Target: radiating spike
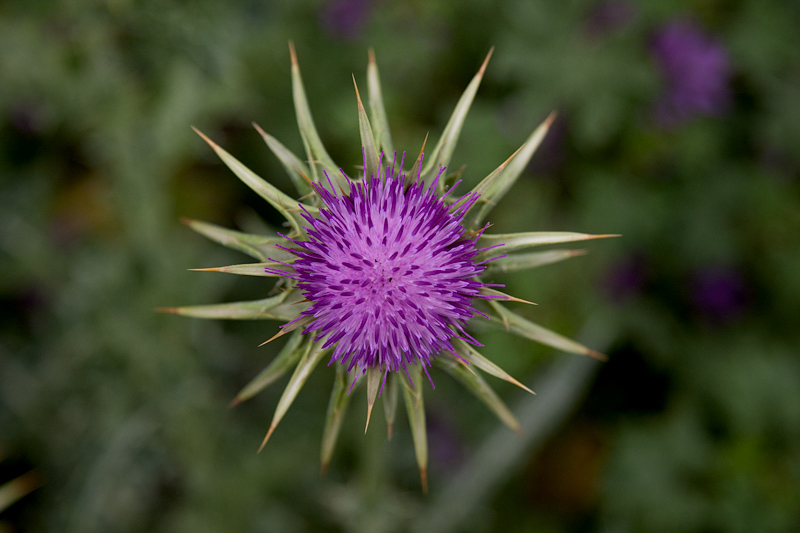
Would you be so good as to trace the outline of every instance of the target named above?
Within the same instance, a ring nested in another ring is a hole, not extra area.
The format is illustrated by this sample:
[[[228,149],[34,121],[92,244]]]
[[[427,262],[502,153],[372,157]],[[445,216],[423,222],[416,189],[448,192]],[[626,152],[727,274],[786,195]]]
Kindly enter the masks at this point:
[[[367,371],[367,395],[368,405],[367,418],[365,428],[365,432],[366,434],[369,424],[372,410],[380,387],[381,379],[383,377],[383,373],[379,367],[374,367],[370,366]]]
[[[504,324],[509,331],[516,334],[563,351],[584,355],[603,361],[607,361],[607,356],[528,320],[513,312],[506,309],[496,301],[491,301],[490,305],[499,315],[491,317],[491,322],[499,322]]]
[[[322,177],[322,169],[335,174],[338,167],[327,152],[316,129],[305,92],[294,44],[290,40],[289,44],[291,63],[292,86],[293,98],[298,126],[310,166],[311,176],[314,182],[320,182]]]
[[[321,475],[326,474],[333,454],[344,417],[350,401],[350,394],[348,394],[347,379],[347,373],[345,369],[342,365],[336,365],[336,373],[326,415],[326,420],[323,435],[320,458],[321,458]]]
[[[263,262],[267,261],[271,258],[275,260],[285,261],[294,258],[291,254],[275,246],[280,245],[286,247],[292,244],[282,236],[269,236],[245,233],[228,229],[214,224],[182,217],[181,222],[188,226],[194,231],[228,248],[245,253]]]
[[[370,48],[367,76],[368,84],[369,102],[371,118],[375,128],[375,137],[376,141],[379,145],[379,150],[389,154],[393,153],[394,151],[389,125],[384,106],[378,69],[375,57],[374,50]]]
[[[188,269],[189,271],[206,272],[217,272],[241,275],[268,277],[279,277],[279,275],[269,270],[280,269],[287,271],[291,271],[283,263],[269,262],[264,263],[250,263],[218,267],[202,268]]]
[[[510,301],[519,303],[523,303],[531,305],[538,305],[538,304],[512,296],[497,290],[489,288],[484,286],[479,291],[479,295],[485,296],[489,296],[498,299],[502,299]]]
[[[312,189],[309,185],[307,176],[309,169],[298,157],[275,138],[264,131],[257,123],[253,122],[252,125],[257,131],[273,153],[280,161],[300,195],[307,195],[311,193]]]
[[[571,232],[526,232],[510,234],[483,234],[479,239],[477,244],[479,248],[495,246],[499,244],[504,245],[487,251],[482,256],[489,257],[516,252],[531,247],[581,241],[618,237],[620,234],[590,234]]]
[[[436,360],[436,365],[443,369],[448,373],[459,381],[490,409],[505,424],[511,429],[516,432],[520,433],[520,424],[505,404],[480,375],[470,371],[464,366],[459,364],[457,359],[446,357],[441,357]]]
[[[427,163],[422,172],[422,177],[427,183],[441,167],[447,167],[459,138],[463,124],[479,87],[494,49],[492,47],[483,62],[478,72],[471,81],[460,98],[433,152],[429,154]]]
[[[473,347],[467,343],[461,340],[456,340],[453,342],[454,350],[458,356],[481,370],[485,372],[517,386],[530,393],[535,395],[536,393],[532,390],[511,376],[496,364],[481,354]]]
[[[371,176],[375,178],[379,178],[380,172],[379,153],[370,123],[363,105],[354,74],[353,81],[356,93],[359,122],[359,128],[362,145],[362,149],[364,153],[365,167],[365,179]]]
[[[427,132],[424,139],[418,156],[413,165],[409,175],[407,176],[405,181],[407,186],[418,182],[420,177],[422,163],[424,158],[424,152],[425,148],[428,138],[428,134]]]
[[[275,296],[260,300],[206,305],[156,308],[157,312],[176,314],[199,318],[222,319],[268,319],[285,320],[289,318],[285,313],[275,312],[288,298],[293,291],[284,291]]]
[[[267,433],[257,451],[257,453],[260,453],[263,449],[267,443],[271,436],[277,426],[277,423],[273,421],[270,426]]]
[[[396,411],[398,396],[398,379],[394,373],[391,373],[387,379],[387,388],[386,392],[383,396],[383,402],[387,425],[387,440],[391,440],[393,432],[393,428],[396,415]]]
[[[269,429],[258,451],[261,451],[271,436],[277,426],[291,405],[308,378],[310,374],[328,350],[321,349],[322,341],[316,343],[312,342],[308,342],[306,349],[303,355],[287,385],[278,403]]]
[[[240,391],[231,402],[229,407],[233,407],[252,397],[281,377],[298,361],[304,351],[301,345],[303,338],[301,330],[296,330],[272,362],[245,386]]]
[[[407,366],[407,376],[402,373],[398,373],[403,382],[403,394],[413,438],[416,458],[418,463],[423,492],[427,493],[427,474],[428,452],[423,392],[421,364]]]
[[[244,183],[268,202],[286,218],[297,233],[301,234],[301,219],[296,213],[292,213],[288,209],[297,205],[297,201],[288,196],[260,177],[197,129],[193,127],[194,131],[211,146],[226,166]],[[318,209],[312,206],[303,206],[311,212],[318,212]]]
[[[540,126],[536,128],[523,145],[524,149],[516,159],[494,183],[492,187],[484,193],[480,208],[474,215],[473,223],[478,226],[490,211],[501,199],[516,181],[528,164],[531,158],[540,145],[556,117],[556,113],[552,112]]]
[[[489,275],[498,272],[506,273],[543,266],[585,255],[588,251],[584,250],[558,249],[560,250],[549,250],[545,251],[520,254],[511,254],[505,257],[499,257],[491,259],[483,275]]]
[[[287,324],[281,327],[281,329],[274,336],[260,344],[259,343],[259,347],[263,346],[269,343],[275,339],[284,335],[296,329],[304,327],[312,322],[313,322],[314,318],[310,316],[302,316]]]
[[[491,173],[482,180],[469,194],[464,196],[460,201],[451,206],[451,212],[455,213],[460,209],[465,206],[470,199],[477,195],[479,200],[484,193],[489,189],[495,180],[497,180],[509,163],[511,162],[524,146],[518,148],[513,154]],[[474,220],[468,221],[465,216],[465,227],[470,228],[474,228],[476,224]],[[468,208],[468,211],[474,207],[474,204]]]

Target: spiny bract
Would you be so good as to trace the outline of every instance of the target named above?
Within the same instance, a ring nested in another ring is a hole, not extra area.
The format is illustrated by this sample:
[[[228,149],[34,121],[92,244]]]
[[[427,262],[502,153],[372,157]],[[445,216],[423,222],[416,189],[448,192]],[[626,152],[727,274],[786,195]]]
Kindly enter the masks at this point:
[[[234,405],[249,398],[294,367],[294,371],[278,404],[262,449],[316,365],[328,355],[329,364],[338,363],[324,430],[321,457],[323,471],[329,463],[354,383],[367,381],[368,423],[376,398],[381,394],[391,438],[399,390],[403,393],[424,489],[427,484],[427,442],[421,380],[432,364],[456,377],[514,431],[520,429],[515,417],[474,368],[528,389],[474,349],[480,345],[463,329],[475,312],[506,330],[565,351],[603,358],[600,354],[529,321],[505,307],[500,301],[527,302],[507,295],[482,282],[478,276],[487,272],[507,272],[548,264],[581,254],[582,250],[553,250],[516,253],[527,248],[606,236],[564,232],[533,232],[499,235],[485,234],[484,217],[516,181],[553,121],[553,114],[534,131],[524,145],[471,191],[454,197],[454,176],[444,174],[492,52],[462,95],[439,141],[423,162],[422,150],[408,173],[404,172],[402,158],[398,166],[383,105],[377,66],[372,52],[368,63],[369,116],[356,89],[364,174],[352,179],[329,157],[313,123],[294,50],[290,44],[294,104],[306,157],[302,161],[274,138],[255,126],[273,153],[279,158],[306,203],[292,199],[258,176],[198,131],[225,163],[243,181],[287,218],[288,235],[263,236],[243,233],[190,219],[186,224],[216,242],[251,255],[261,262],[200,270],[279,278],[271,297],[256,301],[162,309],[168,312],[203,318],[270,319],[286,322],[275,337],[293,332],[278,356],[235,397]],[[392,162],[384,161],[384,154],[393,154]]]

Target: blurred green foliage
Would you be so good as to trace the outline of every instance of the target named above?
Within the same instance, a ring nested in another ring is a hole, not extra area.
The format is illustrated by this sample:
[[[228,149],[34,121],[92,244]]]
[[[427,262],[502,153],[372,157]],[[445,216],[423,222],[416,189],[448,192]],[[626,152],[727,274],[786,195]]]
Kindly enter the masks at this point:
[[[523,312],[552,329],[575,336],[589,316],[602,316],[613,336],[605,363],[582,404],[540,454],[516,457],[517,468],[454,531],[788,532],[800,530],[800,275],[800,5],[789,0],[621,1],[392,2],[374,0],[184,2],[113,0],[5,1],[0,14],[0,486],[33,470],[40,486],[0,512],[0,531],[400,531],[436,503],[418,493],[412,445],[405,427],[386,445],[380,419],[362,436],[364,401],[350,413],[328,478],[318,479],[318,444],[332,373],[316,373],[263,453],[256,455],[281,387],[229,411],[227,402],[281,347],[255,347],[274,333],[278,324],[201,322],[153,313],[157,306],[204,303],[265,296],[271,287],[260,280],[187,273],[184,269],[240,262],[238,255],[205,242],[178,223],[181,215],[252,230],[281,219],[233,178],[189,128],[196,125],[257,172],[288,191],[291,183],[249,124],[254,120],[296,152],[302,151],[291,104],[287,40],[295,41],[315,120],[334,159],[352,167],[361,161],[351,73],[363,84],[368,46],[376,50],[396,146],[415,154],[427,131],[440,131],[459,95],[491,46],[497,47],[454,158],[469,186],[507,157],[553,108],[561,113],[551,135],[516,188],[491,215],[496,231],[563,230],[624,234],[622,239],[590,245],[591,256],[528,275],[497,277],[511,292],[541,304]],[[652,36],[670,20],[694,19],[729,54],[731,105],[716,116],[698,114],[668,128],[654,119],[653,104],[670,88],[652,51]],[[440,374],[435,393],[427,394],[432,430],[432,494],[443,488],[497,422]],[[490,357],[529,384],[548,361],[567,356],[489,330],[480,337]],[[497,388],[513,404],[522,394],[502,385]]]

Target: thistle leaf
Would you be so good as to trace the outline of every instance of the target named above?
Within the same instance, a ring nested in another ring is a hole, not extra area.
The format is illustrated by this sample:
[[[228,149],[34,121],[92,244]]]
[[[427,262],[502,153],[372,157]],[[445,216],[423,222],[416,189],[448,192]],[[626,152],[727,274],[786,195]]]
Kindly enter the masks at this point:
[[[515,432],[520,433],[520,424],[505,404],[481,376],[473,372],[452,358],[448,357],[440,357],[435,360],[435,364],[444,370],[459,381],[489,408],[506,425]]]
[[[493,51],[493,47],[487,55],[477,74],[473,78],[460,98],[436,146],[429,156],[426,164],[423,168],[422,177],[426,183],[430,183],[431,179],[437,174],[440,167],[447,167],[459,138],[464,121],[480,84]],[[444,185],[440,183],[440,189]]]
[[[514,378],[493,362],[485,357],[474,349],[471,345],[459,339],[454,339],[453,346],[457,355],[463,359],[468,363],[485,372],[503,380],[513,384],[533,394],[535,394],[532,390]]]
[[[156,311],[199,318],[220,319],[268,319],[287,320],[284,314],[276,311],[287,299],[292,292],[296,299],[297,291],[284,291],[275,296],[259,300],[207,305],[160,308]]]
[[[585,255],[585,250],[549,250],[547,251],[526,253],[522,254],[512,254],[506,257],[499,257],[491,261],[484,272],[484,276],[500,272],[504,273],[528,269],[554,263],[578,256]]]
[[[254,173],[234,157],[195,128],[195,132],[205,140],[234,174],[248,186],[278,210],[290,223],[297,234],[301,233],[302,219],[297,209],[299,202],[285,194]],[[318,208],[309,206],[302,206],[311,213],[318,213]]]
[[[396,412],[398,397],[398,388],[397,379],[393,372],[387,377],[386,386],[386,390],[383,395],[383,401],[384,411],[387,422],[387,440],[391,440],[393,432],[393,428],[396,416]]]
[[[214,224],[186,218],[181,220],[192,229],[211,240],[229,248],[245,253],[261,261],[267,261],[271,259],[282,261],[294,260],[295,256],[275,246],[277,244],[288,248],[292,243],[286,239],[278,236],[272,237],[245,233],[228,229]]]
[[[289,408],[307,380],[309,376],[328,350],[322,348],[323,342],[317,342],[309,341],[305,348],[303,355],[295,370],[280,399],[277,406],[269,429],[258,451],[261,451],[271,436],[277,426]]]
[[[545,120],[529,137],[519,152],[519,156],[507,167],[503,173],[484,194],[479,201],[480,207],[474,219],[475,225],[479,225],[484,218],[514,184],[529,162],[532,156],[541,143],[555,118],[556,114],[552,112]]]
[[[518,335],[566,352],[589,356],[602,361],[608,360],[605,355],[532,322],[505,308],[497,302],[491,301],[490,306],[499,316],[490,316],[490,322],[500,326]]]
[[[321,182],[322,170],[326,170],[332,175],[332,179],[336,179],[338,168],[324,147],[315,126],[305,92],[293,43],[289,42],[291,61],[292,90],[298,126],[310,165],[311,179],[316,182]]]
[[[421,483],[423,492],[427,494],[427,470],[428,456],[427,437],[423,394],[422,389],[422,370],[420,364],[408,365],[408,371],[414,386],[401,371],[397,374],[402,381],[403,394],[412,434],[417,462],[419,467]]]
[[[276,155],[284,167],[301,197],[313,192],[311,187],[306,180],[310,173],[307,165],[297,157],[279,141],[260,128],[258,124],[253,123],[254,128],[256,129],[272,152]]]
[[[338,437],[343,419],[350,401],[350,394],[348,394],[347,377],[347,373],[343,365],[336,365],[336,373],[333,386],[327,410],[321,449],[321,469],[323,476],[327,471]]]
[[[364,167],[365,177],[374,176],[376,179],[379,175],[379,155],[372,129],[360,96],[354,75],[353,80],[356,94],[359,122],[359,127],[364,159]]]
[[[243,388],[239,392],[231,403],[232,407],[254,396],[262,390],[285,374],[298,360],[304,351],[300,346],[303,339],[301,330],[296,330],[272,362],[265,368]]]
[[[189,269],[190,271],[211,272],[217,272],[241,275],[269,277],[281,277],[278,275],[267,271],[267,269],[273,269],[277,268],[284,269],[288,268],[284,264],[273,262],[266,262],[262,263],[251,263],[241,264],[219,267]]]
[[[557,244],[621,236],[616,234],[603,234],[599,235],[571,232],[524,232],[522,233],[490,235],[484,234],[478,239],[478,247],[482,248],[502,244],[504,245],[485,251],[481,256],[487,258],[508,253],[535,246]]]
[[[370,114],[374,127],[375,139],[378,145],[379,150],[382,150],[387,156],[394,153],[394,149],[391,136],[388,120],[384,106],[378,69],[374,52],[371,48],[369,51],[369,60],[367,74]]]

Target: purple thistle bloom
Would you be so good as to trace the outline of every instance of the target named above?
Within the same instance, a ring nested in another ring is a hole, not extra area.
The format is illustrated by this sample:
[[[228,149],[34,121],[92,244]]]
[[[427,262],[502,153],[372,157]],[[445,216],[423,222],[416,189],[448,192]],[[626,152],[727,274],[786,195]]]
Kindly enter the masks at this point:
[[[371,0],[330,0],[324,6],[320,15],[320,23],[324,30],[333,36],[348,41],[353,41],[359,38],[368,21],[372,6]]]
[[[479,251],[475,245],[482,232],[466,235],[461,219],[480,195],[469,194],[449,208],[435,191],[440,174],[428,188],[422,180],[407,184],[404,173],[394,177],[393,171],[355,183],[349,180],[350,194],[338,193],[329,178],[330,190],[318,184],[313,185],[325,205],[316,218],[306,212],[308,241],[292,241],[303,250],[287,250],[298,256],[291,272],[276,270],[272,273],[297,280],[296,286],[312,304],[295,320],[312,319],[303,332],[326,338],[322,349],[335,345],[329,364],[339,362],[360,375],[369,367],[378,367],[386,374],[419,362],[426,370],[441,351],[454,352],[450,339],[457,338],[479,345],[463,328],[476,311],[470,305],[477,296],[483,284],[475,279],[486,267],[474,260]]]
[[[729,83],[731,68],[729,56],[723,45],[705,33],[697,24],[690,20],[680,19],[668,23],[657,32],[652,43],[652,53],[666,81],[667,91],[657,104],[655,111],[657,120],[666,126],[674,125],[696,114],[715,115],[721,113],[729,106],[731,98]]]
[[[620,31],[631,25],[637,14],[637,5],[624,0],[609,0],[601,3],[593,8],[589,14],[586,27],[590,36],[595,37],[603,37]]]
[[[746,284],[743,277],[738,271],[731,268],[706,268],[695,273],[692,282],[692,301],[696,309],[705,317],[720,322],[725,322],[735,318],[744,311],[747,305],[748,293]]]
[[[432,163],[422,166],[422,153],[409,177],[403,171],[403,162],[382,167],[382,153],[394,151],[382,101],[377,65],[371,52],[368,68],[371,118],[367,113],[355,88],[365,172],[356,179],[328,174],[342,169],[327,154],[311,117],[294,48],[290,45],[293,93],[298,121],[306,150],[305,157],[298,157],[256,125],[264,141],[284,165],[302,198],[297,201],[257,175],[212,140],[196,130],[236,175],[282,214],[291,228],[286,236],[249,234],[190,219],[189,227],[218,243],[247,254],[260,262],[199,270],[280,278],[269,297],[251,301],[207,305],[161,308],[163,312],[206,318],[281,320],[284,324],[278,336],[295,331],[268,366],[236,394],[233,405],[249,399],[294,367],[294,371],[280,399],[261,447],[265,445],[315,367],[327,357],[337,364],[324,429],[320,456],[323,473],[330,462],[352,389],[363,375],[367,391],[367,428],[373,407],[381,393],[390,438],[400,396],[405,404],[424,491],[427,485],[428,448],[422,377],[434,363],[469,389],[512,430],[519,431],[520,424],[477,370],[532,392],[473,347],[481,345],[464,331],[469,320],[476,314],[517,335],[563,350],[604,360],[604,355],[552,332],[505,307],[506,303],[531,303],[493,289],[498,286],[479,280],[491,261],[507,258],[495,249],[504,245],[510,256],[495,271],[524,270],[576,255],[570,250],[520,253],[529,248],[612,236],[561,232],[528,232],[485,236],[485,218],[520,176],[554,120],[552,114],[532,132],[524,145],[462,197],[452,196],[457,183],[446,190],[442,176],[457,143],[462,124],[491,56],[491,51],[461,98],[432,154]],[[489,302],[481,311],[472,307],[478,298]],[[367,0],[348,5],[368,5]]]

